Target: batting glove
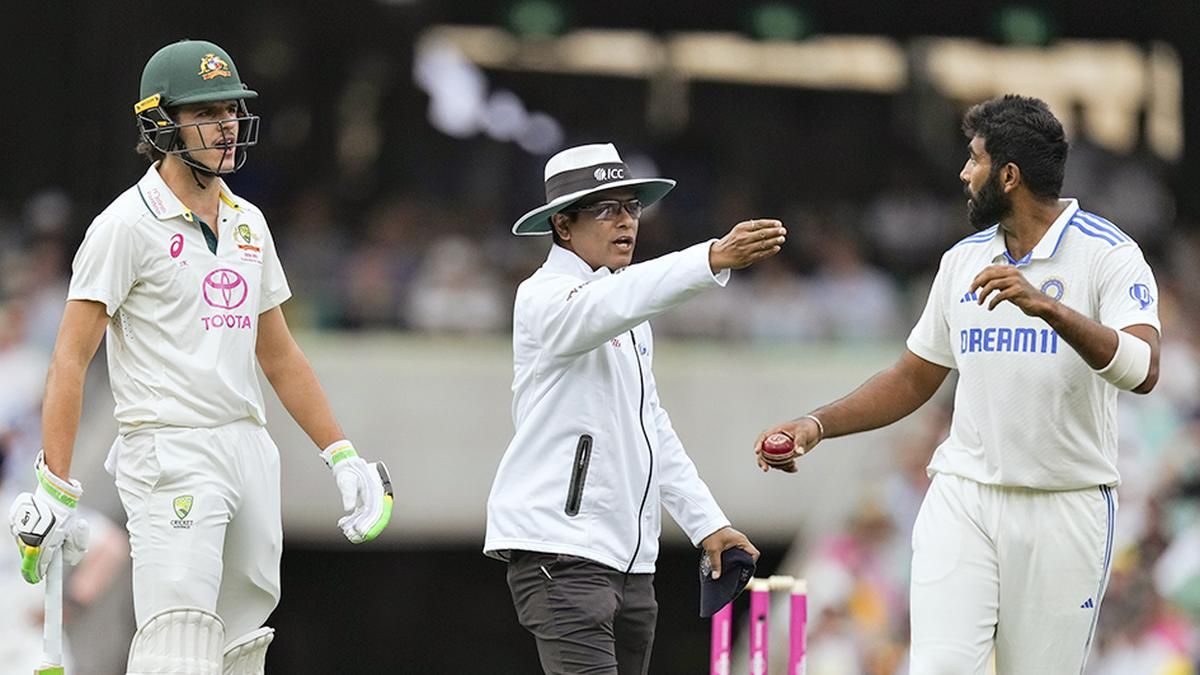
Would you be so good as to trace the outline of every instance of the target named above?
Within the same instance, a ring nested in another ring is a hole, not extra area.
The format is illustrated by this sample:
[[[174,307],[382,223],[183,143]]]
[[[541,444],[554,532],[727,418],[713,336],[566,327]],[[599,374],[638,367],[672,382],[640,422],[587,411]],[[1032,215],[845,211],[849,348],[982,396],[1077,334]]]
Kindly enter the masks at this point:
[[[338,520],[338,524],[349,541],[356,544],[372,540],[380,534],[390,521],[393,504],[393,491],[388,471],[382,462],[368,463],[359,457],[349,440],[339,440],[322,451],[321,457],[331,469],[342,497],[343,507],[348,513]]]
[[[69,565],[77,564],[87,551],[89,529],[87,522],[76,514],[76,506],[83,493],[81,485],[75,480],[65,480],[52,473],[45,465],[43,454],[39,453],[35,467],[38,486],[33,493],[21,493],[13,502],[9,515],[10,526],[22,558],[21,572],[24,579],[31,584],[38,584],[44,576],[54,554],[61,546],[64,560]]]

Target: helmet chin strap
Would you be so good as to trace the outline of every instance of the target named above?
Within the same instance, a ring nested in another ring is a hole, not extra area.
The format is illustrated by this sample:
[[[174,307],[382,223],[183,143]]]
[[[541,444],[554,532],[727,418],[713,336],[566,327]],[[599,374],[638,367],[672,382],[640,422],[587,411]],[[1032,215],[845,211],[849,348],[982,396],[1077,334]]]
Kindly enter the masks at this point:
[[[189,169],[196,185],[202,190],[206,190],[207,188],[213,181],[211,180],[206,184],[200,180],[199,175],[202,173],[210,178],[214,178],[216,174],[205,171],[201,172],[192,164],[188,163]]]
[[[188,166],[194,181],[201,190],[205,190],[214,182],[210,179],[217,178],[220,174],[216,171],[207,168],[200,162],[191,156],[190,152],[183,144],[182,139],[176,138],[175,144],[181,151],[177,154],[183,162]],[[199,179],[201,175],[207,176],[210,180],[206,183]]]

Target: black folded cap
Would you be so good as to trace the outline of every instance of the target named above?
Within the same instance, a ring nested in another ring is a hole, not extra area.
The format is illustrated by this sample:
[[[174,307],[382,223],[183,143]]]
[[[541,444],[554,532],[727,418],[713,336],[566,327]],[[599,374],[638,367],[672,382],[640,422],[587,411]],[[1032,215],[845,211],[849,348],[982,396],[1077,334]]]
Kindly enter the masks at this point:
[[[739,548],[731,548],[722,552],[721,558],[722,572],[718,580],[711,577],[712,568],[706,553],[701,553],[700,568],[700,618],[709,618],[740,595],[754,575],[756,567],[753,559],[749,553]]]

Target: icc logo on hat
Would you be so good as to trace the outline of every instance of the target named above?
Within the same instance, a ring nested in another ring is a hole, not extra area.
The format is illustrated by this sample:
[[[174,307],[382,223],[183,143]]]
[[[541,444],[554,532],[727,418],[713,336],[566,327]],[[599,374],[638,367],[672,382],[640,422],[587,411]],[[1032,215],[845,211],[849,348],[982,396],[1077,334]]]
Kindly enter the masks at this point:
[[[625,180],[625,171],[623,167],[604,168],[602,167],[596,169],[593,175],[596,181]]]

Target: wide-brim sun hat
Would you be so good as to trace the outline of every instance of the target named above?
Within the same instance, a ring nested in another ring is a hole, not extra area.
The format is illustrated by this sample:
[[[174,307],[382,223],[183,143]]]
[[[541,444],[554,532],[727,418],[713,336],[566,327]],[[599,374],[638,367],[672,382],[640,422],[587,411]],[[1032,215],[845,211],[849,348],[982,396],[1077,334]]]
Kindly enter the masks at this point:
[[[559,152],[547,161],[544,178],[547,203],[528,212],[516,221],[512,229],[514,235],[543,235],[552,233],[551,216],[566,209],[590,194],[622,187],[633,188],[636,198],[646,207],[658,201],[675,187],[676,181],[665,178],[634,178],[612,143],[578,145]]]

